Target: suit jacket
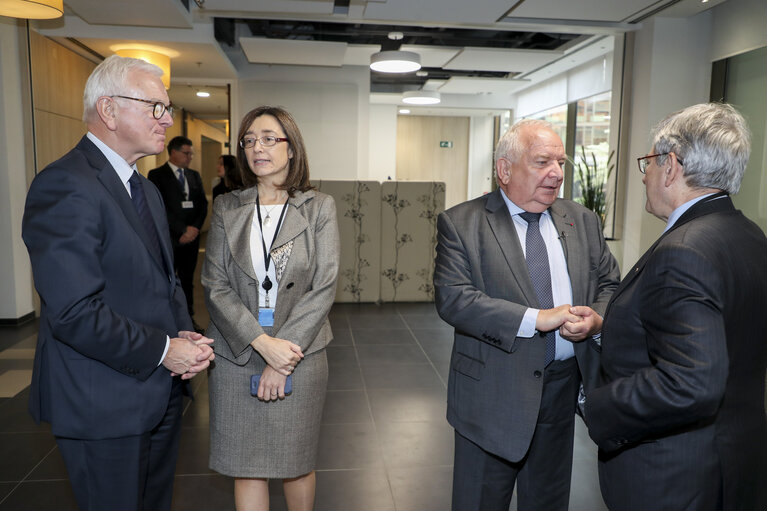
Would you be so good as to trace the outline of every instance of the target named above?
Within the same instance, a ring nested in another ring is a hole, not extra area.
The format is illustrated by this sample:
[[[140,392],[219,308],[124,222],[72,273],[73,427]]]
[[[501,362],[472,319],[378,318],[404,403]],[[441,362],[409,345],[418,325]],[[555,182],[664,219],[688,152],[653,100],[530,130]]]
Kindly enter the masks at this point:
[[[278,290],[272,335],[298,344],[305,355],[320,350],[333,338],[327,317],[335,296],[339,259],[339,237],[335,205],[332,197],[315,191],[306,191],[288,199],[288,208],[272,248],[271,255],[276,269]],[[250,235],[256,205],[257,187],[242,189],[218,197],[214,204],[213,215],[207,241],[205,261],[201,277],[211,322],[206,336],[223,342],[216,342],[216,354],[239,365],[246,364],[254,352],[250,343],[265,331],[257,321],[260,286],[251,262]]]
[[[184,189],[167,161],[164,165],[150,171],[147,176],[156,186],[162,195],[165,205],[167,220],[170,230],[170,236],[174,246],[178,244],[178,240],[184,233],[188,225],[201,229],[207,214],[208,203],[199,173],[191,169],[185,169],[184,175],[189,187],[189,199],[193,204],[193,208],[186,209],[182,208],[182,203],[185,199]]]
[[[545,344],[537,339],[517,338],[516,334],[525,312],[530,307],[538,307],[537,297],[530,279],[522,248],[506,204],[498,191],[461,204],[441,214],[438,219],[438,244],[434,279],[437,309],[441,317],[456,328],[448,386],[448,420],[458,432],[486,450],[513,462],[520,460],[527,452],[537,420],[542,395]],[[572,201],[558,200],[549,208],[557,231],[563,233],[562,242],[572,286],[573,305],[589,305],[601,315],[619,279],[619,269],[605,242],[597,215]],[[590,340],[573,344],[585,390],[590,390],[598,372],[598,346]]]
[[[39,173],[33,181],[27,197],[22,234],[30,255],[36,288],[40,296],[42,308],[30,397],[30,410],[35,420],[51,422],[54,435],[83,439],[100,439],[134,435],[151,430],[165,414],[172,383],[170,373],[159,363],[166,345],[166,336],[191,327],[184,296],[172,272],[172,251],[166,235],[167,225],[159,192],[151,183],[141,177],[147,201],[159,235],[162,254],[155,252],[127,191],[105,156],[86,136],[74,149]]]
[[[735,209],[729,197],[718,194],[693,205],[644,255],[624,279],[607,308],[602,337],[602,366],[601,385],[589,394],[585,410],[590,434],[602,450],[600,468],[603,494],[610,509],[686,509],[767,509],[764,500],[757,504],[757,491],[767,487],[764,393],[767,362],[767,336],[763,321],[767,299],[767,240],[759,228]]]

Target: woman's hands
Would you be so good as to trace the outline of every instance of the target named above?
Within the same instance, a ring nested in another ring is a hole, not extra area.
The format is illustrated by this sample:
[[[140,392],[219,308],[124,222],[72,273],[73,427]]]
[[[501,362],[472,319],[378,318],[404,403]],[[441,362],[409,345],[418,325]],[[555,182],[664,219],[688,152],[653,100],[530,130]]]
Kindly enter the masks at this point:
[[[260,378],[257,394],[257,399],[264,401],[272,401],[285,398],[285,386],[288,377],[274,370],[271,366],[266,366]]]
[[[263,357],[271,369],[283,376],[282,388],[284,389],[284,377],[292,373],[295,367],[304,356],[300,347],[296,344],[286,340],[273,337],[266,334],[260,334],[251,344],[254,349]],[[261,398],[260,390],[263,383],[263,378],[259,387],[259,398]]]

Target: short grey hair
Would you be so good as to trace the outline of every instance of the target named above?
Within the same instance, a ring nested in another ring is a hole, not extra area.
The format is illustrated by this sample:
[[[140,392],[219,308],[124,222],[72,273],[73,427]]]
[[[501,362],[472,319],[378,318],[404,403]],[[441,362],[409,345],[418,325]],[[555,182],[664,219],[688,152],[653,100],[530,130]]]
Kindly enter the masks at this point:
[[[729,104],[721,103],[705,103],[691,106],[669,115],[654,127],[652,134],[654,153],[674,152],[683,163],[683,174],[689,187],[696,188],[715,188],[734,194],[738,192],[750,154],[751,137],[749,128],[743,116]],[[666,155],[658,158],[660,165],[666,161]]]
[[[521,155],[524,149],[521,134],[524,128],[531,127],[548,129],[553,131],[553,126],[548,121],[537,119],[523,119],[518,121],[505,132],[500,139],[496,147],[495,154],[495,161],[501,158],[505,158],[514,163]]]
[[[83,121],[88,122],[89,118],[96,113],[96,103],[101,96],[124,95],[135,95],[136,91],[128,90],[127,86],[129,74],[134,71],[145,72],[160,77],[163,73],[162,69],[155,65],[139,59],[118,56],[112,55],[99,64],[90,75],[86,83],[83,96]]]

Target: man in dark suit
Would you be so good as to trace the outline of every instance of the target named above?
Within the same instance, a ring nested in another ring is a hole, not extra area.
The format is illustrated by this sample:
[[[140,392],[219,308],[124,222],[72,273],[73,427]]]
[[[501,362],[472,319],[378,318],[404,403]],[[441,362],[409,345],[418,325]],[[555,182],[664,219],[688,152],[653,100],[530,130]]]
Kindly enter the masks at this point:
[[[563,511],[568,508],[573,448],[574,420],[580,383],[588,392],[598,369],[598,346],[595,337],[601,330],[601,314],[619,279],[619,269],[604,240],[598,216],[575,202],[557,199],[566,158],[562,141],[547,122],[530,120],[517,122],[501,139],[496,150],[496,173],[499,190],[449,209],[439,216],[435,282],[437,312],[456,329],[450,368],[447,418],[455,430],[453,510],[507,511],[517,482],[519,510]]]
[[[143,61],[112,56],[100,64],[87,80],[84,97],[84,119],[89,130],[74,149],[39,173],[29,189],[23,221],[23,238],[27,246],[42,307],[30,397],[30,412],[36,420],[49,422],[66,465],[78,505],[82,510],[169,510],[180,431],[183,382],[208,366],[213,357],[210,340],[193,331],[184,296],[172,271],[172,255],[161,197],[155,187],[135,171],[136,159],[163,151],[165,129],[172,124],[168,97],[160,79],[162,70]]]
[[[767,510],[767,434],[764,405],[767,336],[763,323],[767,301],[767,239],[759,228],[734,207],[729,194],[738,192],[750,152],[750,135],[743,117],[727,104],[699,104],[668,116],[654,129],[652,153],[638,160],[647,194],[646,210],[668,223],[663,234],[627,274],[608,306],[603,327],[602,371],[600,384],[586,399],[585,416],[590,434],[600,447],[599,473],[602,493],[611,511],[649,510]]]
[[[191,139],[177,135],[168,144],[169,159],[165,164],[149,172],[148,177],[157,187],[162,195],[165,205],[170,235],[173,244],[175,268],[186,297],[189,315],[193,316],[193,282],[200,244],[199,235],[206,217],[208,204],[200,175],[197,171],[188,168],[194,155]],[[200,329],[195,323],[195,329]]]

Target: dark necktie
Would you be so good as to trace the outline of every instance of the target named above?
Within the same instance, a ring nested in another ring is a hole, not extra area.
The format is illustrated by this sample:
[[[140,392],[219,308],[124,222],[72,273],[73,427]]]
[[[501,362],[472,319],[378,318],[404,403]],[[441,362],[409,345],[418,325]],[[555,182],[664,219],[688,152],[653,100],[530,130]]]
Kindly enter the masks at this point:
[[[129,181],[132,201],[152,246],[155,251],[156,256],[162,260],[162,255],[159,237],[147,203],[143,188],[138,174],[135,170]]]
[[[178,180],[185,198],[186,199],[185,177],[184,169],[180,168],[178,170]]]
[[[551,280],[551,276],[546,246],[540,232],[539,222],[541,213],[524,212],[519,215],[528,222],[526,238],[526,261],[531,279],[538,298],[540,309],[550,309],[554,307]],[[545,333],[545,365],[549,364],[554,359],[556,348],[555,331]]]

